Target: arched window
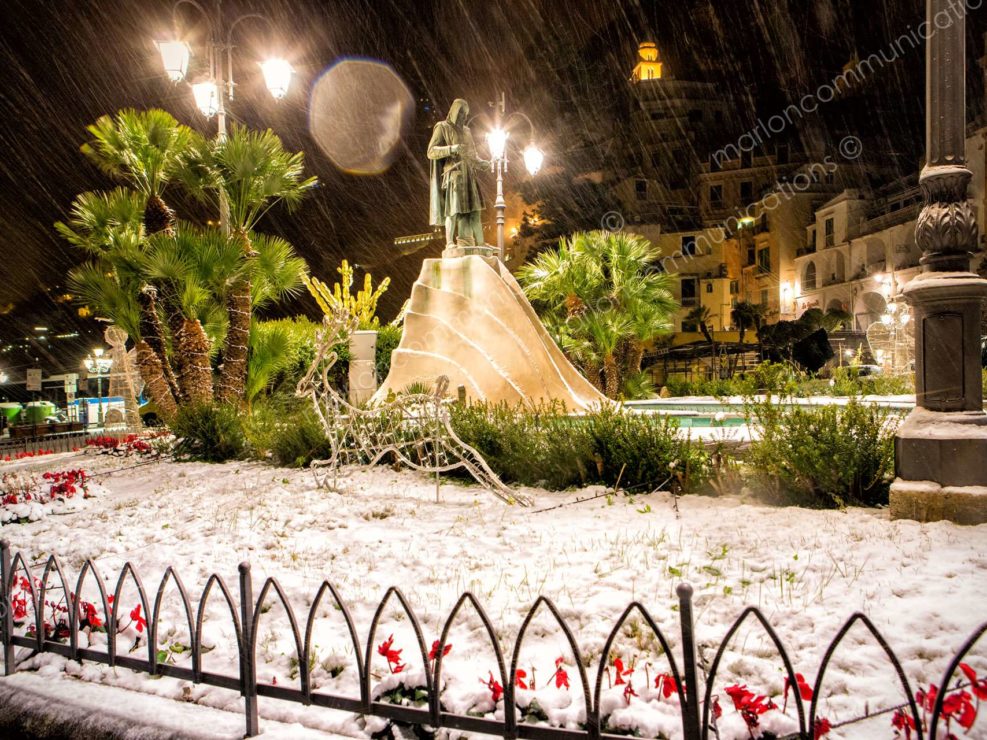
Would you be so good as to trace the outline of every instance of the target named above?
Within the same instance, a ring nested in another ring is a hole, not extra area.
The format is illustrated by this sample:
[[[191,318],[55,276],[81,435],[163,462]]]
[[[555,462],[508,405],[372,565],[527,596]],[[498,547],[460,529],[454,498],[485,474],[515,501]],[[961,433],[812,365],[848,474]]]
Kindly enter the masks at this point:
[[[809,262],[804,271],[802,285],[803,291],[809,290],[813,290],[816,288],[817,280],[817,272],[814,262]]]

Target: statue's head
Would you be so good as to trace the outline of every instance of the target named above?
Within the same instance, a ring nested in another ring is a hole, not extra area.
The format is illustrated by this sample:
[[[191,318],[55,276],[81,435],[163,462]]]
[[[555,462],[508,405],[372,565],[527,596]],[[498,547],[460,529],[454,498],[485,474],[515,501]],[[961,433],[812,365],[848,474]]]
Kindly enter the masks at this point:
[[[469,115],[469,105],[466,100],[457,98],[452,104],[447,117],[447,121],[458,127],[465,125]]]

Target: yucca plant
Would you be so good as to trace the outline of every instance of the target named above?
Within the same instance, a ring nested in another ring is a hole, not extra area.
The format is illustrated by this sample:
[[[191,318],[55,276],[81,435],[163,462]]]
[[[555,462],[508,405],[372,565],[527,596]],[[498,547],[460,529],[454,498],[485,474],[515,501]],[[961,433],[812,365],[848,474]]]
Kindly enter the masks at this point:
[[[283,203],[290,209],[297,206],[304,194],[316,185],[315,177],[303,177],[303,154],[286,152],[280,139],[270,130],[254,132],[235,125],[227,137],[213,141],[198,140],[184,160],[180,176],[193,193],[219,207],[222,200],[228,207],[230,235],[246,259],[258,257],[251,239],[251,231],[266,212],[276,204]],[[226,402],[238,402],[243,399],[246,380],[251,314],[252,270],[243,270],[227,292],[228,327],[223,348],[217,399]]]

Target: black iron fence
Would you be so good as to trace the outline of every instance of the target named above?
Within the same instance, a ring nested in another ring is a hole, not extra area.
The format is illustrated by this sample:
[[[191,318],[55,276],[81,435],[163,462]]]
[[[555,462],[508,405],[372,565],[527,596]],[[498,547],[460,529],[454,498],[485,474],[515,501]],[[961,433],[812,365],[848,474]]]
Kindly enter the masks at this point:
[[[349,610],[332,583],[323,581],[309,610],[305,624],[301,626],[279,582],[267,577],[255,599],[250,563],[239,565],[239,590],[236,597],[219,574],[209,576],[195,610],[177,571],[168,566],[151,603],[137,571],[127,562],[120,571],[113,594],[108,594],[94,562],[86,560],[72,588],[56,555],[49,556],[39,580],[21,553],[12,554],[8,542],[0,542],[0,637],[6,676],[15,673],[18,663],[40,652],[57,654],[76,661],[91,661],[159,676],[166,676],[236,691],[244,697],[246,737],[259,734],[258,697],[265,697],[377,717],[433,730],[447,729],[534,740],[623,738],[627,735],[608,731],[607,716],[600,716],[604,674],[609,675],[611,649],[627,620],[636,614],[658,641],[669,668],[680,711],[682,734],[686,740],[704,740],[718,736],[713,688],[728,644],[748,619],[759,622],[781,656],[788,686],[803,685],[778,634],[758,608],[748,606],[730,627],[708,666],[697,660],[691,586],[682,583],[677,588],[681,645],[680,664],[665,635],[642,604],[633,601],[623,612],[606,639],[592,684],[578,643],[555,604],[541,595],[522,622],[508,664],[490,619],[474,595],[464,592],[446,619],[439,640],[429,652],[419,620],[399,588],[391,587],[377,607],[363,648]],[[441,702],[443,652],[458,613],[468,604],[480,618],[495,656],[504,707],[515,707],[519,657],[530,624],[542,607],[556,620],[572,652],[586,710],[586,722],[577,730],[519,721],[518,711],[506,711],[502,719],[447,712]],[[392,597],[410,620],[425,671],[425,698],[418,706],[392,703],[373,697],[371,665],[378,626]],[[812,695],[819,698],[833,654],[851,628],[859,624],[869,631],[891,662],[906,701],[831,725],[834,729],[895,711],[910,726],[909,737],[932,738],[956,710],[948,706],[949,696],[970,686],[969,681],[939,692],[922,711],[900,661],[874,624],[862,613],[851,616],[827,648],[816,675]],[[320,606],[326,598],[343,614],[359,678],[359,696],[337,695],[312,688],[311,667],[313,627]],[[297,656],[299,689],[258,681],[256,657],[259,619],[269,598],[279,600],[286,612]],[[202,631],[206,605],[213,591],[219,591],[233,621],[240,669],[235,677],[202,670]],[[159,659],[158,644],[161,605],[170,581],[178,592],[191,639],[191,668],[170,664]],[[128,577],[136,589],[146,620],[146,658],[118,654],[117,638],[122,593]],[[106,620],[107,645],[105,651],[80,646],[81,598],[88,577],[96,583]],[[785,737],[807,739],[823,736],[815,700],[806,708],[798,690],[792,693],[799,730]],[[67,606],[67,628],[63,634],[46,629],[43,618],[46,592],[60,591]],[[33,628],[16,635],[12,601],[19,572],[33,608]],[[987,629],[987,621],[973,632],[950,662],[939,686],[948,687],[961,663]],[[19,662],[14,656],[18,646],[31,652]],[[987,692],[987,680],[981,680],[973,688]]]

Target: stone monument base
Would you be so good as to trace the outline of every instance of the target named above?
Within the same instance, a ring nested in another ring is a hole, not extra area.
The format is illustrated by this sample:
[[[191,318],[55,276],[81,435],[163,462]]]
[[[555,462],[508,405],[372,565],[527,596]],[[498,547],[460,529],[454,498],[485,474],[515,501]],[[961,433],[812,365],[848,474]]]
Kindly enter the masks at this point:
[[[909,519],[921,522],[933,522],[946,520],[965,525],[973,525],[987,523],[987,486],[944,486],[932,481],[907,481],[897,478],[890,488],[890,511],[892,519]]]
[[[484,253],[492,248],[465,245],[448,248],[442,259],[425,259],[409,300],[401,342],[392,355],[390,372],[373,399],[379,402],[416,384],[432,386],[441,375],[448,378],[450,395],[478,402],[537,405],[557,402],[573,413],[612,403],[574,368],[549,335],[511,273],[497,258]],[[460,249],[469,252],[456,257]]]

